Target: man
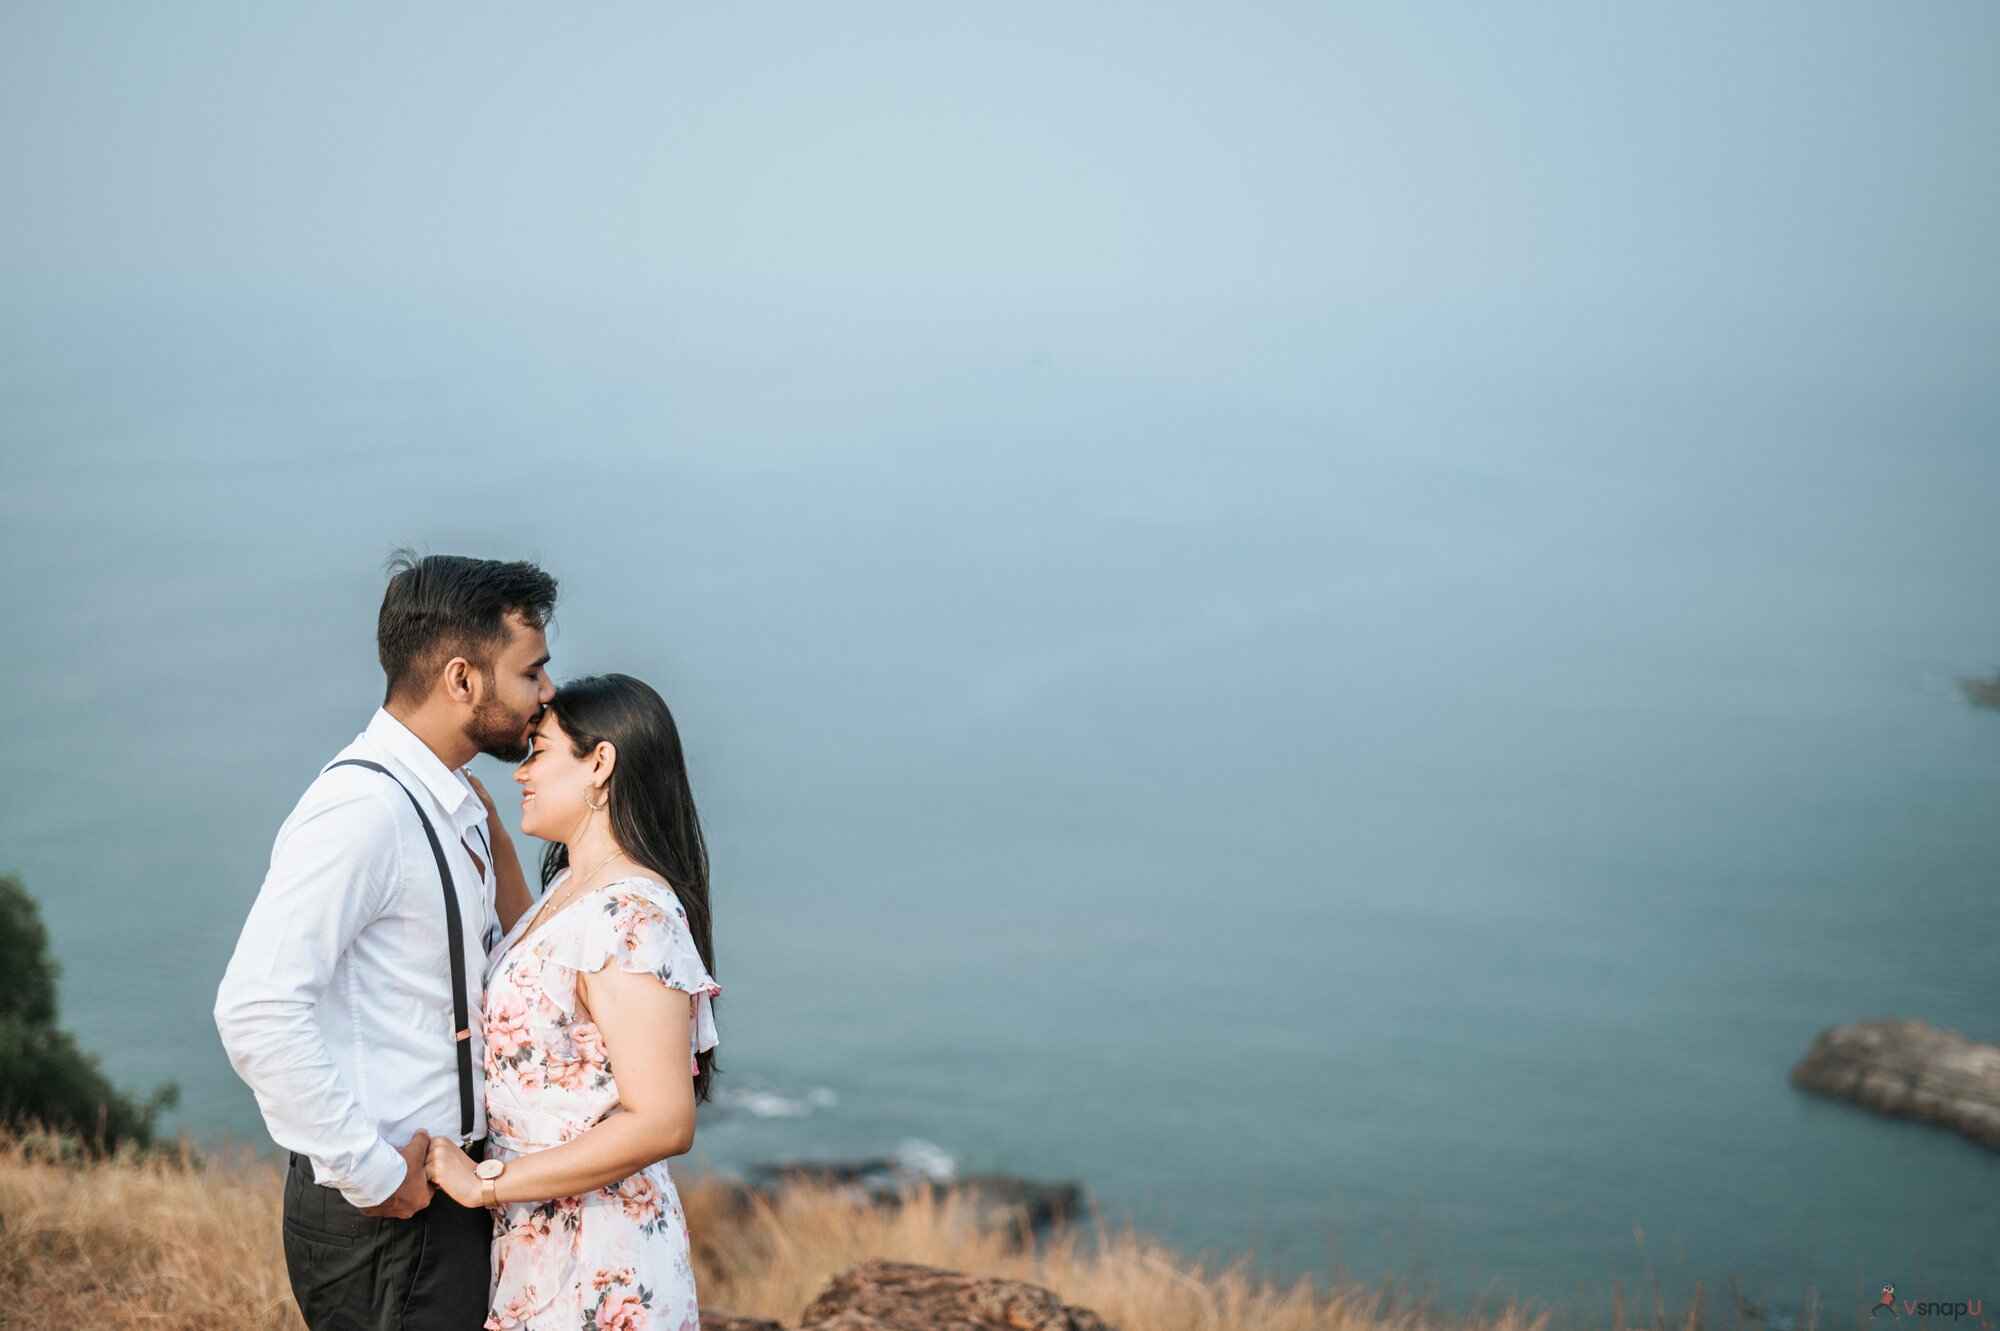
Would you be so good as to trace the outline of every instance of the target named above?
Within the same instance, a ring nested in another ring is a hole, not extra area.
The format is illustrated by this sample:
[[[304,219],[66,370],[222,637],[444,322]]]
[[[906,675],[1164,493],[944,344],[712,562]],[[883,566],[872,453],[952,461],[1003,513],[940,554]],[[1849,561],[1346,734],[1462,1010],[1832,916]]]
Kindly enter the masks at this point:
[[[253,1091],[273,1139],[292,1154],[284,1193],[283,1241],[293,1292],[312,1331],[466,1331],[484,1324],[489,1290],[490,1214],[433,1192],[424,1168],[430,1135],[450,1135],[479,1159],[484,1145],[483,1043],[478,1012],[485,947],[528,903],[525,880],[483,789],[462,769],[480,752],[511,763],[525,759],[540,711],[554,695],[544,628],[556,600],[556,581],[531,563],[397,553],[378,619],[378,649],[387,684],[384,702],[361,733],[312,781],[278,831],[267,872],[219,989],[214,1015],[232,1065]]]

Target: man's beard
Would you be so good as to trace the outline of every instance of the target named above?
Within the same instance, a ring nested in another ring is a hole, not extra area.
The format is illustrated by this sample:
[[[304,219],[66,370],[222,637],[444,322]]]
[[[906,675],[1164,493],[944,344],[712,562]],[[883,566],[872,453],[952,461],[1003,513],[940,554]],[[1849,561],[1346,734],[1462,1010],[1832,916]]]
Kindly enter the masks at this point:
[[[507,763],[519,763],[529,756],[532,746],[529,734],[534,716],[516,717],[497,702],[489,700],[476,706],[465,736],[483,753]]]

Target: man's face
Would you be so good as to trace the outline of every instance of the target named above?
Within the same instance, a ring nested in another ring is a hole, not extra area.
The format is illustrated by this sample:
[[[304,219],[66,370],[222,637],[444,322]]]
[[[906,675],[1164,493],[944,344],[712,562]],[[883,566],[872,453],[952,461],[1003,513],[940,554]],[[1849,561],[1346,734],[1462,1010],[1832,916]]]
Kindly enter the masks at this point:
[[[482,672],[482,698],[474,707],[465,733],[480,751],[507,763],[518,763],[529,755],[530,737],[543,707],[552,699],[556,690],[545,669],[549,655],[543,630],[529,626],[518,612],[510,612],[506,620],[508,640],[494,655],[489,670]]]

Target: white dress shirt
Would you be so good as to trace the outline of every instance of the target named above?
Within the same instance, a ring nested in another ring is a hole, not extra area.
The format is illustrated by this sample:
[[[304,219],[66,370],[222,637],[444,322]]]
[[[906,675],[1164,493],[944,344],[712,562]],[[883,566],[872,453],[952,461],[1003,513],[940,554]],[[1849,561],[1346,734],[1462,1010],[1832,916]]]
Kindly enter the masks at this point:
[[[386,775],[361,767],[339,767],[317,775],[278,830],[267,871],[219,988],[213,1014],[233,1068],[252,1089],[273,1140],[313,1161],[316,1182],[336,1188],[358,1208],[380,1204],[403,1182],[406,1167],[398,1149],[419,1130],[456,1139],[460,1125],[458,1073],[446,912],[435,859],[409,798]],[[363,732],[336,756],[380,762],[424,804],[449,863],[461,913],[474,1078],[474,1137],[484,1136],[483,1038],[480,1019],[481,961],[495,932],[494,885],[484,806],[461,772],[449,769],[413,731],[379,707]]]

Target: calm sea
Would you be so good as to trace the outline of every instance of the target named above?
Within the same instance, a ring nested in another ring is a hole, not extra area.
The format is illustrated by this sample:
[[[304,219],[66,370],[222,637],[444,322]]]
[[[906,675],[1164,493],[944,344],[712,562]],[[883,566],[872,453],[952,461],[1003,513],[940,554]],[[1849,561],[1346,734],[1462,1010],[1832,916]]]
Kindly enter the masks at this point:
[[[563,580],[553,672],[634,672],[666,695],[682,726],[713,859],[724,1097],[705,1113],[690,1171],[785,1157],[879,1155],[1085,1183],[1106,1219],[1275,1274],[1411,1282],[1460,1307],[1517,1295],[1608,1313],[1611,1281],[1681,1296],[1732,1278],[1783,1322],[1815,1285],[1836,1316],[1887,1280],[1915,1298],[1999,1297],[2000,1159],[1957,1138],[1793,1093],[1785,1072],[1824,1025],[1901,1014],[2000,1040],[1995,883],[2000,864],[2000,716],[1969,709],[1952,681],[2000,665],[1994,605],[1996,463],[1971,432],[1829,413],[1692,425],[1520,419],[1397,434],[1148,395],[1031,364],[933,390],[979,399],[937,430],[852,405],[835,428],[732,439],[721,415],[690,428],[659,402],[598,403],[591,440],[433,397],[146,410],[16,404],[4,512],[18,704],[6,729],[0,856],[40,896],[63,966],[64,1019],[125,1085],[182,1084],[174,1124],[204,1139],[263,1139],[253,1103],[222,1057],[208,1010],[277,826],[319,764],[363,727],[380,694],[371,628],[390,546],[539,559]]]

